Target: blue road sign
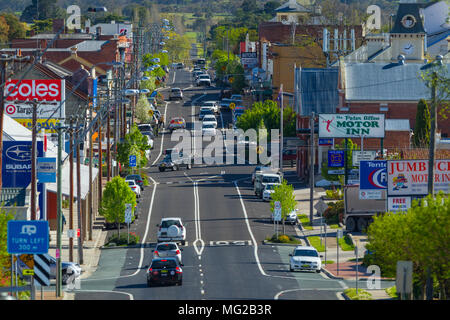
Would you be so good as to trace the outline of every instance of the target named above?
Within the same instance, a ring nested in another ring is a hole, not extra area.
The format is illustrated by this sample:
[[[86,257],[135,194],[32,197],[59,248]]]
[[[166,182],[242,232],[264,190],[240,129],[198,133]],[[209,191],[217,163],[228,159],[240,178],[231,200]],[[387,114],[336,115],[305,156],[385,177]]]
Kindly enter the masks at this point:
[[[40,183],[56,183],[56,178],[57,162],[56,158],[48,158],[40,157],[38,158],[37,159],[37,178]]]
[[[11,254],[41,254],[48,253],[49,243],[49,228],[48,221],[40,220],[9,220],[7,227],[7,252]]]
[[[333,146],[333,140],[335,139],[331,138],[320,138],[319,141],[319,146]]]
[[[328,153],[328,167],[344,167],[345,164],[344,163],[345,154],[343,150],[329,150]]]
[[[136,167],[136,155],[130,155],[129,158],[129,167]]]
[[[374,190],[387,189],[387,162],[384,160],[375,160],[371,161],[360,161],[360,189],[363,190],[370,190],[370,189]]]

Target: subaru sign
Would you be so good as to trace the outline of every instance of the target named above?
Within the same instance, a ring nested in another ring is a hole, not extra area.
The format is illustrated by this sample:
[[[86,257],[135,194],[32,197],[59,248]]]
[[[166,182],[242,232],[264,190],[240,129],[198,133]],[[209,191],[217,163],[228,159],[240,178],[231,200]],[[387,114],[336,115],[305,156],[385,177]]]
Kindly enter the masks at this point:
[[[48,253],[49,243],[49,228],[48,221],[38,220],[9,220],[7,226],[7,252],[10,254],[41,254]]]
[[[3,141],[3,150],[2,177],[3,187],[11,187],[15,188],[26,187],[31,183],[31,149],[32,141]],[[43,157],[43,141],[37,141],[37,157]]]
[[[387,189],[387,162],[383,160],[375,160],[371,161],[360,161],[360,190],[376,190]]]

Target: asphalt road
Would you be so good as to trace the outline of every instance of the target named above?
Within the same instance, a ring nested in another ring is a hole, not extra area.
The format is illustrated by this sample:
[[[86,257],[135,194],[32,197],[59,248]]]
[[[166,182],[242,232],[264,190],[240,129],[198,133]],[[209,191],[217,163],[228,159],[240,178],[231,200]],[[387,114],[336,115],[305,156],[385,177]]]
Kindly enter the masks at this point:
[[[159,172],[157,165],[163,150],[175,146],[179,141],[171,141],[170,133],[163,133],[155,140],[147,174],[153,183],[144,190],[139,204],[140,216],[130,229],[139,235],[143,243],[141,247],[102,250],[98,268],[92,276],[81,281],[81,288],[76,293],[76,300],[114,300],[119,299],[152,300],[251,299],[270,299],[323,300],[338,299],[338,292],[354,284],[330,279],[322,273],[289,273],[289,253],[293,248],[261,244],[264,239],[273,234],[273,225],[268,222],[269,204],[256,199],[249,181],[252,165],[196,165],[190,170]],[[151,260],[152,250],[156,243],[157,225],[163,217],[181,217],[187,229],[187,241],[183,249],[183,286],[165,286],[146,288],[146,269]],[[158,109],[165,114],[166,123],[171,117],[178,116],[185,118],[188,128],[193,128],[200,101],[217,100],[219,91],[215,88],[194,87],[191,74],[188,70],[175,70],[170,73],[167,85],[171,87],[181,87],[184,91],[184,101],[169,102]],[[223,111],[222,116],[225,127],[231,119],[229,112]],[[296,235],[295,227],[287,226],[288,233]],[[223,126],[220,119],[219,127]]]

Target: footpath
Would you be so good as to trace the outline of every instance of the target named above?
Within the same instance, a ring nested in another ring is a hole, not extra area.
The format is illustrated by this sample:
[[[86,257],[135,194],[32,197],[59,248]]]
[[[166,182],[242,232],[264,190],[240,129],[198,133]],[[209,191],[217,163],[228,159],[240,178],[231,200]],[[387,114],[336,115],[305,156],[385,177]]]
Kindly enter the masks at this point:
[[[356,280],[357,275],[359,280],[366,279],[373,275],[367,272],[367,268],[362,265],[362,261],[366,250],[365,246],[368,240],[366,235],[362,233],[348,233],[342,224],[330,226],[326,225],[326,233],[324,225],[326,222],[314,208],[313,221],[309,221],[310,213],[310,190],[308,182],[299,180],[294,169],[284,168],[284,176],[287,181],[294,186],[294,193],[297,203],[298,213],[307,216],[309,222],[304,225],[299,224],[301,239],[306,245],[323,246],[323,250],[318,250],[320,255],[323,255],[323,271],[329,278],[341,280]],[[338,259],[337,240],[337,234],[338,230],[342,230],[343,237],[348,236],[351,240],[351,244],[358,247],[358,265],[356,262],[356,257],[354,248],[345,252],[340,246]],[[315,187],[313,198],[313,208],[322,199],[326,197],[325,188]],[[364,289],[369,292],[374,300],[381,299],[391,299],[384,289],[378,290],[372,290]],[[321,180],[321,176],[316,176],[315,181]],[[325,200],[325,204],[334,200]],[[381,280],[386,280],[382,277]]]

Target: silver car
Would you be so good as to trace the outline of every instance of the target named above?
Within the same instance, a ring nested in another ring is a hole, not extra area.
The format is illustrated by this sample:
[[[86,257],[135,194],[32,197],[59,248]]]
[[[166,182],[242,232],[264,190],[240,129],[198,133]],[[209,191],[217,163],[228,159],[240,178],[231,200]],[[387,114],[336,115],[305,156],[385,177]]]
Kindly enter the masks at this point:
[[[178,247],[177,243],[173,242],[163,242],[158,244],[157,245],[155,249],[156,250],[152,250],[153,254],[153,259],[162,258],[173,257],[177,259],[180,264],[182,263],[182,259],[181,252],[183,249]]]
[[[182,100],[183,98],[183,94],[181,89],[179,88],[172,88],[170,93],[169,98],[170,100],[177,99]]]

